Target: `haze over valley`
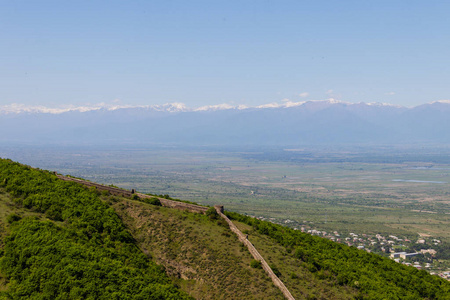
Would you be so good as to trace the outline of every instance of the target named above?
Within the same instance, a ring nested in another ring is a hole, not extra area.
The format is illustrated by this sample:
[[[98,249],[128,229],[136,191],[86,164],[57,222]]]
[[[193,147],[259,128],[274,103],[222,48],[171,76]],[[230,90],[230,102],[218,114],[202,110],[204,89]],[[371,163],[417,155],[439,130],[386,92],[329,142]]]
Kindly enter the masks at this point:
[[[321,101],[283,102],[253,107],[222,105],[190,109],[180,103],[153,106],[133,107],[110,106],[106,107],[86,107],[61,110],[42,107],[33,108],[11,106],[0,109],[1,121],[4,125],[0,127],[0,140],[4,142],[31,144],[113,145],[155,145],[170,144],[180,146],[271,146],[320,145],[382,145],[386,144],[399,145],[409,144],[442,145],[450,143],[449,119],[450,101],[439,101],[410,108],[378,103],[350,103],[333,100]]]
[[[425,299],[450,300],[450,38],[450,1],[197,1],[43,1],[3,1],[0,6],[0,235],[0,299],[289,299]]]

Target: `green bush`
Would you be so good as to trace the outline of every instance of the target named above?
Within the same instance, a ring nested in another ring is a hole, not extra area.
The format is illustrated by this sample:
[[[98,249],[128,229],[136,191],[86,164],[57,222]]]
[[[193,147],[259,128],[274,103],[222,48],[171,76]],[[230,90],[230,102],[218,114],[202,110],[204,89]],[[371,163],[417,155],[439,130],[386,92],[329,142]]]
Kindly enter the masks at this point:
[[[16,215],[10,215],[7,219],[10,224],[10,231],[4,240],[0,265],[0,270],[9,282],[7,290],[0,296],[9,299],[189,299],[190,297],[180,291],[172,284],[162,268],[151,261],[138,248],[135,241],[113,209],[100,199],[98,191],[94,188],[88,189],[79,184],[60,180],[54,174],[33,169],[8,160],[0,159],[0,180],[18,205],[24,204],[32,210],[43,213],[51,220],[44,221],[29,217],[21,219]],[[53,220],[64,222],[56,224]]]
[[[162,206],[160,199],[156,197],[151,197],[153,198],[144,198],[142,201],[149,204],[158,206]]]
[[[252,259],[250,263],[250,266],[253,267],[251,268],[262,269],[262,265],[261,261],[258,260]]]
[[[271,264],[269,265],[272,270],[276,276],[279,276],[277,277],[281,276],[281,272],[279,270],[274,264]]]
[[[219,215],[214,207],[210,207],[206,212],[206,215],[210,218],[208,219],[215,220],[219,219]]]
[[[21,217],[19,215],[15,214],[11,214],[7,216],[7,221],[10,225],[11,224],[14,222],[21,220]]]
[[[248,224],[256,231],[267,236],[287,249],[294,249],[288,254],[302,261],[307,269],[319,279],[327,279],[334,280],[341,285],[347,285],[358,289],[360,294],[369,299],[391,299],[393,294],[397,299],[447,299],[450,294],[450,283],[437,276],[432,276],[425,271],[399,264],[389,259],[372,253],[368,253],[349,246],[333,242],[327,239],[314,236],[276,224],[263,221],[231,212],[225,212],[229,218]]]

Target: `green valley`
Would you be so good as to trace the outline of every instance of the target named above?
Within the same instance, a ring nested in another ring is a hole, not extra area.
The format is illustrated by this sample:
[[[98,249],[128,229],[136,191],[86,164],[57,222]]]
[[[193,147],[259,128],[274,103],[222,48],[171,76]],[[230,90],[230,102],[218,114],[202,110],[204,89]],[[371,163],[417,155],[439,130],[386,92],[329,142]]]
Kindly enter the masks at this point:
[[[74,183],[60,180],[51,172],[34,169],[8,160],[0,160],[0,296],[6,299],[32,298],[37,299],[78,299],[82,298],[117,299],[180,299],[192,297],[198,299],[284,299],[282,295],[223,220],[214,215],[206,215],[160,206],[158,201],[147,203],[138,197],[127,198],[116,196]],[[449,299],[450,283],[424,271],[398,264],[386,258],[266,221],[259,220],[233,212],[225,212],[248,237],[296,299],[419,299]]]

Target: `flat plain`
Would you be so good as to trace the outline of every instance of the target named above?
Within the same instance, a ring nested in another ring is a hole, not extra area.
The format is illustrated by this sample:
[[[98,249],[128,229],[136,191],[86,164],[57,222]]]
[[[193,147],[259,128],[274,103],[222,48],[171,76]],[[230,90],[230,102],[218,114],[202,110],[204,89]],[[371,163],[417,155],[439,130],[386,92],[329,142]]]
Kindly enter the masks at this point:
[[[323,150],[281,149],[260,151],[252,149],[246,151],[207,149],[198,149],[118,147],[98,148],[88,147],[42,148],[16,147],[0,149],[0,155],[37,167],[129,189],[134,188],[143,193],[161,194],[206,205],[222,204],[228,210],[268,219],[275,222],[298,226],[305,225],[327,231],[392,234],[414,238],[427,235],[450,243],[450,164],[446,150],[406,151],[380,149],[372,151]]]

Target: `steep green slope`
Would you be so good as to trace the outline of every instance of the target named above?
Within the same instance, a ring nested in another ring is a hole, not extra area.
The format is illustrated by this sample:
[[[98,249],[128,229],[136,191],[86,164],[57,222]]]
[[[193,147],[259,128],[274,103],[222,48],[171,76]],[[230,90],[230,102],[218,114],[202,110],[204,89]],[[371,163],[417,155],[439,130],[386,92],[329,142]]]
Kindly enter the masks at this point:
[[[114,202],[113,206],[132,232],[144,252],[150,254],[160,263],[165,266],[169,274],[173,277],[187,279],[179,283],[182,288],[197,299],[283,299],[281,292],[275,287],[262,269],[251,268],[252,258],[249,252],[237,239],[223,220],[211,218],[203,215],[154,206],[125,199],[113,197],[109,201]],[[298,267],[298,260],[286,255],[286,250],[274,241],[256,232],[249,237],[252,241],[257,238],[265,241],[257,246],[269,251],[263,252],[269,262],[276,262],[276,266],[281,274],[281,279],[289,284],[288,288],[296,299],[352,299],[359,293],[356,288],[336,285],[334,280],[318,278],[307,269]],[[294,279],[290,279],[293,272],[297,273]],[[282,261],[276,258],[282,257]]]
[[[183,299],[191,296],[198,299],[283,299],[283,295],[272,283],[263,270],[258,268],[247,249],[240,243],[224,221],[212,215],[204,215],[162,207],[134,200],[99,193],[75,183],[62,181],[49,172],[37,170],[6,160],[0,160],[0,298],[70,299],[89,298],[112,299]],[[450,299],[450,283],[428,273],[398,264],[388,259],[274,224],[228,212],[227,214],[244,233],[249,234],[249,240],[254,244],[296,299]]]
[[[178,281],[182,289],[198,299],[284,299],[279,289],[274,286],[263,270],[250,267],[252,258],[249,252],[237,239],[223,220],[211,219],[205,215],[151,205],[125,199],[116,199],[117,202],[113,206],[135,236],[142,250],[156,259],[158,263],[164,265],[169,275]]]
[[[354,287],[358,292],[357,298],[370,299],[450,299],[450,282],[429,274],[425,271],[402,265],[383,257],[325,239],[297,231],[280,225],[262,221],[235,213],[227,212],[228,217],[247,225],[239,225],[250,232],[250,236],[255,236],[252,240],[263,255],[272,256],[276,253],[265,246],[267,240],[273,241],[284,250],[285,259],[294,260],[290,264],[297,267],[297,271],[308,270],[314,277],[331,281],[336,286]],[[288,288],[292,285],[289,280],[286,284]]]
[[[51,173],[37,170],[6,160],[0,160],[0,188],[3,194],[2,199],[12,199],[14,204],[2,201],[4,207],[9,205],[13,211],[16,204],[20,209],[26,208],[37,216],[8,215],[7,220],[2,212],[3,243],[0,255],[0,269],[2,274],[3,290],[1,295],[5,298],[62,299],[78,299],[82,298],[101,299],[185,299],[190,298],[177,289],[165,274],[163,269],[150,260],[136,247],[135,242],[115,212],[99,199],[97,192],[85,188],[80,185],[59,180]],[[7,233],[4,226],[9,223]],[[8,282],[5,289],[5,277]]]
[[[274,224],[257,220],[233,213],[227,213],[242,231],[249,234],[249,239],[266,259],[296,299],[447,299],[449,295],[450,283],[428,273],[398,264],[385,258],[323,239],[305,234]],[[264,283],[265,275],[249,268],[251,257],[221,220],[210,219],[206,216],[146,204],[121,198],[112,197],[108,200],[130,229],[144,252],[151,254],[158,262],[165,266],[172,277],[188,279],[180,282],[182,289],[199,299],[270,299],[278,295]]]
[[[254,230],[251,226],[234,220],[233,222],[240,230],[248,235],[248,239],[256,248],[275,272],[296,299],[353,299],[358,297],[359,293],[358,288],[347,285],[339,285],[334,278],[322,276],[318,276],[319,274],[310,271],[307,265],[293,256],[291,250],[281,245],[271,238]]]

